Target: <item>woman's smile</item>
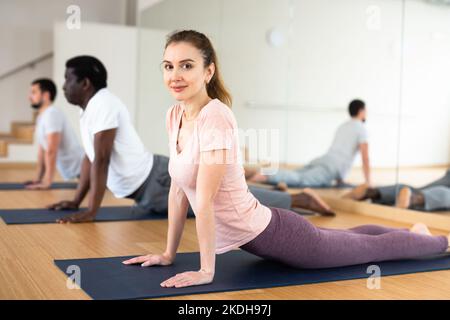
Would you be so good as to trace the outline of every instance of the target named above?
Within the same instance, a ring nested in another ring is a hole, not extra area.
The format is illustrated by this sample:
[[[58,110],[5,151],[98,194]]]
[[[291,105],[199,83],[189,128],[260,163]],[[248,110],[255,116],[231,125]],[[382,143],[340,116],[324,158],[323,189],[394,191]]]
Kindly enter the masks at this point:
[[[174,92],[178,93],[183,91],[186,87],[187,89],[187,85],[177,85],[175,86],[171,86],[171,88]]]

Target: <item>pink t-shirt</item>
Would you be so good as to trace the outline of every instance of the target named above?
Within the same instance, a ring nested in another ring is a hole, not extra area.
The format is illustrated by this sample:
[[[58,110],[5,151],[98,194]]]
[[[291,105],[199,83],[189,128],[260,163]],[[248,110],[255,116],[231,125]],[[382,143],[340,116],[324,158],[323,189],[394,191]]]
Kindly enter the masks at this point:
[[[193,135],[188,139],[181,152],[177,151],[177,140],[180,123],[184,110],[182,105],[176,105],[170,108],[167,114],[166,123],[169,136],[170,159],[169,166],[169,172],[172,179],[185,193],[195,214],[196,208],[196,182],[200,159],[200,152],[207,151],[226,149],[229,156],[226,162],[226,172],[220,185],[214,201],[214,207],[216,230],[216,253],[220,254],[237,248],[257,237],[269,224],[271,217],[271,210],[264,206],[250,193],[246,181],[243,167],[239,160],[239,146],[237,130],[237,124],[231,109],[216,98],[203,107],[195,121]]]

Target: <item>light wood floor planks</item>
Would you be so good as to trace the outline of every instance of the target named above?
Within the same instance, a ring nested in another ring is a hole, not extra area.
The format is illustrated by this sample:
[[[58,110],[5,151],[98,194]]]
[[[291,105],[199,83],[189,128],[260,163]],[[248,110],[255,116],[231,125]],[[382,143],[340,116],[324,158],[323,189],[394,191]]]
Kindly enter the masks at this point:
[[[159,252],[165,248],[167,221],[144,221],[108,222],[72,225],[43,224],[39,225],[6,225],[0,220],[0,299],[90,299],[82,290],[69,290],[66,286],[66,276],[54,266],[53,259],[61,259],[118,256]],[[450,270],[388,277],[382,277],[380,290],[368,290],[365,279],[306,285],[210,294],[174,297],[169,299],[351,299],[450,299]],[[54,190],[45,192],[37,191],[0,191],[0,208],[27,208],[40,207],[55,201],[71,198],[74,190]],[[398,227],[410,226],[406,224],[378,218],[338,211],[337,218],[327,218],[315,216],[307,217],[311,222],[319,226],[334,228],[347,228],[362,224],[380,224]],[[188,219],[179,252],[198,251],[194,221]],[[108,191],[103,205],[130,205],[132,201],[115,199]],[[7,181],[3,172],[8,171],[8,181],[17,181],[17,173],[10,170],[0,170],[0,180]],[[436,234],[446,234],[446,231],[432,230]],[[22,179],[27,178],[21,169]]]

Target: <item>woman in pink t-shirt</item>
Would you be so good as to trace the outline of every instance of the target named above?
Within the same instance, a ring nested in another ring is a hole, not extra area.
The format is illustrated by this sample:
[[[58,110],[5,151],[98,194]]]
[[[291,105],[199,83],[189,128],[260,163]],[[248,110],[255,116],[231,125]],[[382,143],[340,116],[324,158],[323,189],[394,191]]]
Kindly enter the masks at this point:
[[[189,203],[196,214],[196,227],[200,250],[200,270],[181,273],[161,283],[162,287],[182,287],[209,283],[213,281],[215,269],[215,255],[239,248],[262,257],[300,268],[324,268],[436,254],[447,250],[449,240],[444,236],[432,236],[424,224],[416,224],[410,229],[396,229],[373,225],[360,226],[346,230],[339,230],[316,227],[303,217],[290,210],[264,207],[248,190],[242,165],[238,160],[237,124],[231,109],[231,97],[223,85],[214,48],[206,36],[196,31],[179,31],[169,37],[165,48],[163,66],[165,83],[174,97],[179,103],[170,108],[167,114],[166,123],[169,136],[170,159],[169,172],[172,179],[169,195],[168,230],[167,248],[163,254],[151,254],[124,261],[125,265],[139,263],[144,266],[173,264],[183,231]]]

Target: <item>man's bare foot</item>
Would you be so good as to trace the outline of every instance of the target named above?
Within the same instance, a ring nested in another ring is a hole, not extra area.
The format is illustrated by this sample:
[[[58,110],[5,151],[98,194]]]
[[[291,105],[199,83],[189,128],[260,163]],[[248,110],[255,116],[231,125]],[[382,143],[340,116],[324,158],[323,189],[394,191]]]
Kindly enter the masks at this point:
[[[335,216],[336,214],[331,210],[330,206],[325,203],[316,192],[315,193],[312,189],[306,188],[301,193],[292,195],[292,207],[302,208],[305,209],[316,212],[324,216]]]
[[[432,234],[426,225],[422,223],[415,223],[410,229],[411,232],[419,234],[427,235],[432,236]]]
[[[369,187],[367,184],[361,184],[343,196],[343,198],[348,199],[356,200],[357,201],[365,200],[367,197],[367,195]]]
[[[282,191],[284,192],[288,191],[288,187],[286,183],[284,182],[280,182],[273,188],[276,190]]]
[[[411,189],[407,187],[403,187],[399,192],[397,196],[396,203],[396,207],[400,208],[405,209],[409,208],[411,204],[411,198],[412,194]]]

